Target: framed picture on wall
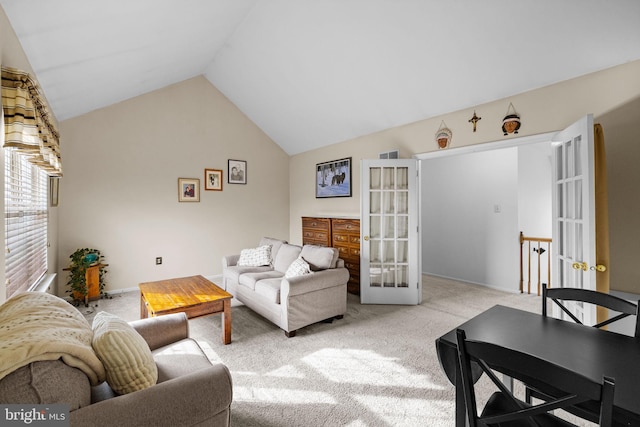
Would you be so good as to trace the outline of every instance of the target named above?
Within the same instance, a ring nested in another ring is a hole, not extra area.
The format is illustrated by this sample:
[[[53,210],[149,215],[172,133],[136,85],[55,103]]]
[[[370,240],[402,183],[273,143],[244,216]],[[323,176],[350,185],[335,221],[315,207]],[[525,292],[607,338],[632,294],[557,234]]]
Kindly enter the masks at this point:
[[[236,160],[228,159],[228,183],[233,184],[247,184],[247,162],[242,160]]]
[[[315,172],[316,174],[316,198],[345,197],[352,197],[351,177],[352,171],[351,165],[352,157],[316,164]]]
[[[205,169],[205,184],[204,186],[205,190],[214,191],[222,191],[222,175],[223,171],[214,169]]]
[[[178,181],[178,198],[179,202],[200,202],[200,196],[199,179],[195,178],[179,178]]]

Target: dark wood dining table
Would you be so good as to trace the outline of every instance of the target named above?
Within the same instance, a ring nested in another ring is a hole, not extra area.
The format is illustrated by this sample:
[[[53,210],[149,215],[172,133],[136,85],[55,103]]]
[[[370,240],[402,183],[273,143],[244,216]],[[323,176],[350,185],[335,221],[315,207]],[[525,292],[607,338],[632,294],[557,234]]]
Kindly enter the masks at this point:
[[[633,337],[590,327],[500,305],[496,305],[457,327],[465,330],[468,339],[491,342],[502,346],[531,354],[559,365],[598,381],[606,375],[615,379],[614,408],[615,425],[640,426],[640,339]],[[436,339],[437,353],[441,366],[449,379],[456,387],[456,427],[463,427],[466,423],[465,407],[457,360],[457,349],[455,329]]]

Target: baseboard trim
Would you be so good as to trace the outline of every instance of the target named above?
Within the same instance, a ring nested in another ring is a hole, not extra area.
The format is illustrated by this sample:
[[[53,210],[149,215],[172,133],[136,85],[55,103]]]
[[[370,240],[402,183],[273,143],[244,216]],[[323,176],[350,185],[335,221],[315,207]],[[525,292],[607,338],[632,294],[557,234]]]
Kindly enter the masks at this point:
[[[108,290],[107,288],[103,292],[107,295],[116,295],[129,292],[139,292],[139,288],[137,286],[135,287],[125,288]],[[222,282],[223,277],[222,273],[217,275],[202,276],[207,279],[217,284],[223,283]]]
[[[452,277],[432,273],[422,272],[423,275],[436,277],[444,279],[451,280],[466,284],[480,286],[492,289],[509,293],[520,293],[519,289],[508,289],[483,283],[470,281],[468,280]]]

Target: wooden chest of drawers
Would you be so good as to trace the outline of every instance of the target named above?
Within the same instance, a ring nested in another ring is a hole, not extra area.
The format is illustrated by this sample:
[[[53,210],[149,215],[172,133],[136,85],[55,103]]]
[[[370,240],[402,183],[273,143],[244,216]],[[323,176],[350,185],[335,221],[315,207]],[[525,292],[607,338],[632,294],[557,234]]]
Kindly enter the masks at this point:
[[[302,217],[303,244],[306,244],[331,247],[331,220],[328,218],[320,218]]]
[[[339,250],[340,258],[344,260],[345,266],[350,271],[350,278],[348,284],[348,292],[355,294],[360,294],[360,219],[327,218],[304,217],[302,219],[303,244],[309,244],[334,247]]]

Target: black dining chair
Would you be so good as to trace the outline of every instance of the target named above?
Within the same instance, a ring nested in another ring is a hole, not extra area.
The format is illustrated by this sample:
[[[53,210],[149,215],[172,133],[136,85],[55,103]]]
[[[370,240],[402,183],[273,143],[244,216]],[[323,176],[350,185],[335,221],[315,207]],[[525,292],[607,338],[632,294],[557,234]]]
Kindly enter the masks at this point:
[[[564,302],[571,301],[582,302],[615,311],[618,314],[605,320],[591,326],[598,328],[602,328],[610,324],[630,316],[635,316],[635,326],[634,337],[640,337],[640,316],[638,316],[638,309],[639,305],[613,295],[596,291],[578,288],[558,287],[560,288],[550,288],[545,284],[543,284],[542,295],[542,315],[547,317],[547,304],[549,299],[558,305],[562,311],[576,323],[583,324],[566,306]]]
[[[547,361],[528,354],[487,342],[468,340],[463,329],[456,330],[458,352],[464,396],[470,427],[498,426],[505,427],[559,427],[576,426],[570,422],[549,412],[559,409],[563,409],[586,402],[600,402],[599,417],[598,423],[602,427],[612,427],[613,400],[615,380],[605,377],[600,383]],[[545,389],[553,389],[555,397],[536,405],[531,405],[516,398],[506,385],[497,376],[496,371],[528,384],[545,385]],[[471,362],[476,362],[488,376],[497,389],[486,402],[479,416],[475,388],[471,370]]]
[[[592,325],[586,325],[596,328],[603,328],[613,323],[630,316],[635,316],[635,320],[634,337],[640,337],[640,317],[638,314],[640,304],[636,304],[613,295],[596,291],[578,288],[548,288],[547,284],[543,284],[542,293],[542,315],[546,317],[548,308],[548,301],[551,300],[554,304],[558,305],[565,314],[576,323],[583,324],[566,306],[567,301],[580,302],[606,308],[615,312],[613,316],[611,316],[607,319]],[[529,386],[525,387],[525,401],[530,404],[533,398],[544,400],[550,399],[549,394],[541,391]],[[567,409],[572,413],[577,416],[592,422],[597,422],[598,415],[585,409],[577,407]]]

